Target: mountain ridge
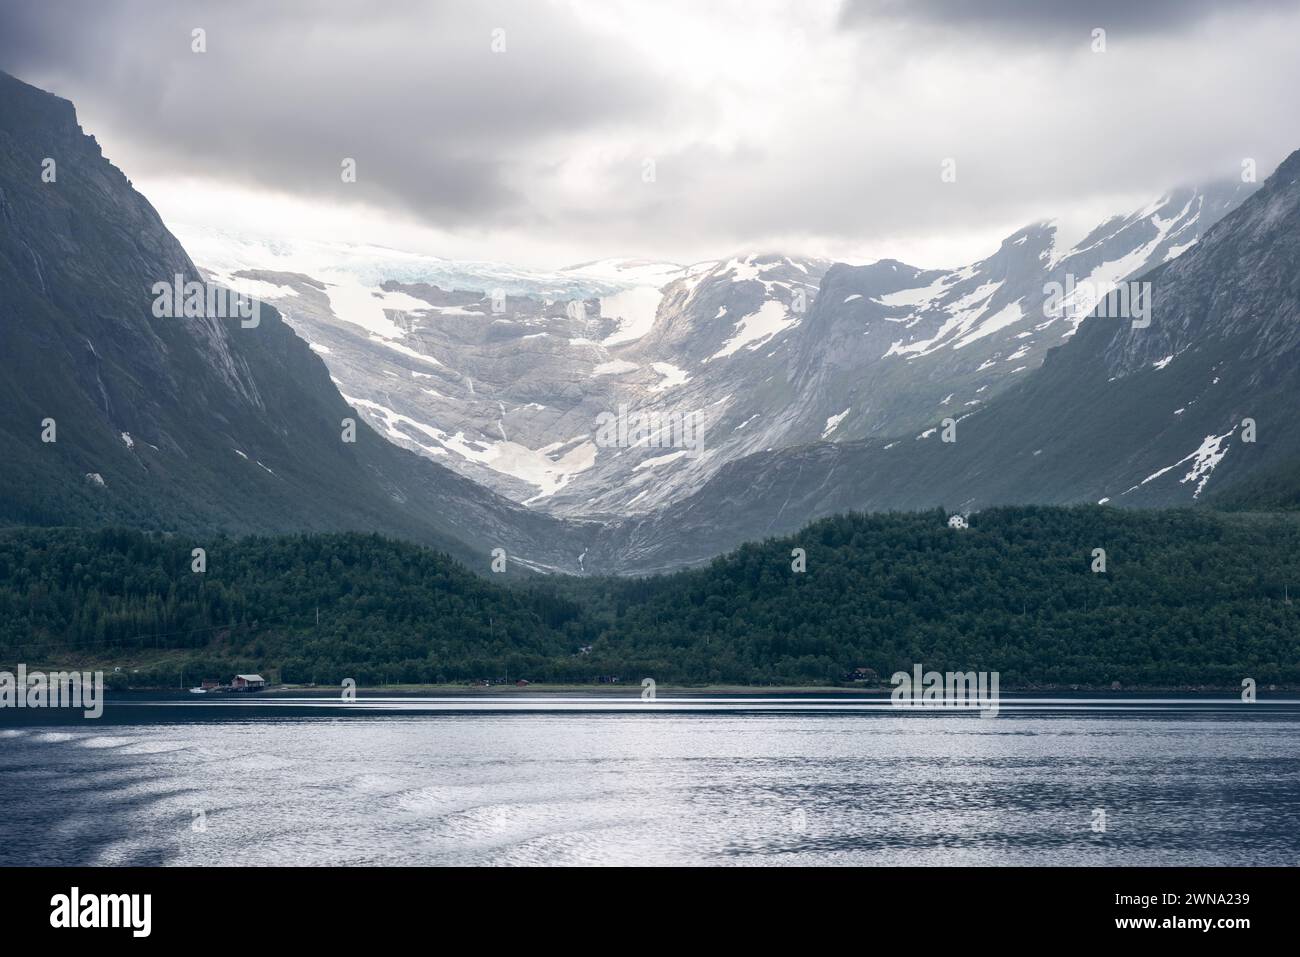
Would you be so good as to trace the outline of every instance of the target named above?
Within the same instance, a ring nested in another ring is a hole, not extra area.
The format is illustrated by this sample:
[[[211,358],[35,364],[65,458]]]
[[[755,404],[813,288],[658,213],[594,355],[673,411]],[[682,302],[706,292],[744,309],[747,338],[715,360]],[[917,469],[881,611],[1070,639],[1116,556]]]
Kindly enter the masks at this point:
[[[1300,429],[1275,411],[1293,406],[1300,387],[1297,353],[1300,249],[1300,188],[1297,184],[1298,151],[1233,212],[1218,222],[1187,252],[1139,277],[1154,286],[1151,326],[1135,329],[1128,320],[1089,315],[1063,344],[1047,351],[1041,367],[979,410],[955,421],[955,442],[942,442],[938,422],[915,437],[823,443],[759,454],[729,463],[697,493],[653,515],[621,525],[598,559],[650,571],[697,563],[742,542],[795,531],[807,522],[840,512],[913,510],[941,506],[965,512],[1002,504],[1066,504],[1093,502],[1139,506],[1190,504],[1210,499],[1242,477],[1293,459],[1300,450]],[[1262,432],[1256,442],[1243,441],[1246,418],[1255,418]],[[1267,320],[1248,322],[1253,312],[1267,313]]]
[[[958,269],[929,269],[887,259],[859,266],[773,253],[744,253],[682,267],[645,260],[597,260],[560,271],[623,284],[617,291],[493,294],[490,280],[475,291],[440,280],[414,281],[407,261],[366,262],[355,278],[322,272],[327,282],[255,265],[300,265],[291,257],[254,255],[241,269],[217,249],[222,282],[245,285],[284,308],[296,330],[316,347],[370,424],[392,440],[536,510],[575,520],[618,521],[673,504],[695,492],[726,463],[770,449],[921,431],[942,414],[968,415],[1038,364],[1052,344],[1073,334],[1095,295],[1192,246],[1203,230],[1250,192],[1252,184],[1221,184],[1172,190],[1135,211],[1109,217],[1078,238],[1063,238],[1050,220],[1028,224],[1005,237],[991,255]],[[627,415],[693,417],[708,440],[701,449],[651,443],[608,448],[596,440],[599,420]],[[1069,283],[1063,316],[1046,315],[1047,283]],[[385,267],[407,278],[381,280]]]
[[[1204,502],[1252,474],[1275,486],[1278,464],[1300,456],[1300,432],[1269,411],[1291,405],[1300,386],[1296,279],[1300,154],[1292,154],[1254,194],[1178,190],[1126,217],[1112,217],[1056,258],[1054,226],[1037,222],[1007,237],[992,256],[959,270],[928,270],[887,259],[859,267],[757,253],[685,267],[656,292],[652,322],[634,284],[606,297],[561,300],[441,289],[429,283],[386,280],[375,290],[343,278],[248,270],[241,278],[282,306],[265,305],[254,329],[233,318],[160,319],[150,314],[150,288],[159,281],[202,275],[147,202],[77,124],[73,104],[0,73],[0,341],[6,414],[0,421],[0,522],[41,524],[125,524],[183,532],[375,530],[434,545],[482,570],[494,548],[504,549],[513,570],[638,574],[698,564],[745,541],[791,532],[833,512],[951,507],[964,512],[1011,503],[1160,505]],[[1046,316],[1040,325],[1064,344],[1041,348],[1041,365],[981,400],[916,402],[952,387],[950,362],[972,363],[1029,321],[1043,276],[1076,267],[1124,283],[1128,262],[1161,260],[1139,278],[1155,287],[1152,326],[1137,330],[1116,319]],[[700,414],[712,439],[696,450],[645,443],[607,449],[592,438],[593,421],[623,404]],[[440,463],[456,455],[488,473],[513,468],[518,498],[539,482],[552,515],[498,494]],[[846,387],[891,394],[890,381],[926,368],[905,409],[841,407]],[[440,399],[461,418],[437,427],[401,412],[395,398],[413,391]],[[554,379],[566,400],[546,437],[534,429]],[[361,350],[349,358],[367,378],[354,390],[340,342]],[[58,179],[41,183],[42,160],[57,156]],[[356,418],[357,443],[341,442],[342,419]],[[38,440],[46,418],[59,423],[57,442]],[[511,353],[521,339],[551,344],[539,351]],[[1244,441],[1247,418],[1262,425],[1259,442]],[[954,422],[956,443],[940,439],[941,418]],[[1234,208],[1207,228],[1204,210]],[[565,364],[582,355],[581,375]]]
[[[177,531],[380,530],[417,539],[483,568],[492,548],[501,547],[526,566],[576,569],[582,531],[522,508],[381,439],[340,397],[319,357],[266,305],[252,328],[236,317],[157,318],[152,310],[155,283],[198,282],[200,274],[150,205],[79,127],[72,104],[0,72],[0,351],[3,415],[0,419],[0,520],[12,523],[70,524],[119,522]],[[356,443],[341,441],[344,418],[356,418]],[[41,180],[46,158],[54,160],[53,181]],[[46,420],[53,420],[52,441],[41,441]]]

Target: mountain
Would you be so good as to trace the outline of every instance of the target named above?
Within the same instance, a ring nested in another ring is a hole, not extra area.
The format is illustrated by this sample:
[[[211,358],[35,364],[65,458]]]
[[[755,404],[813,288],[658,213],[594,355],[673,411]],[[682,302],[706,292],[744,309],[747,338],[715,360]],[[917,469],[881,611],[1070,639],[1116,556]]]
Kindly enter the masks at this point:
[[[692,495],[729,463],[771,450],[920,431],[938,417],[967,415],[1042,363],[1048,349],[1071,337],[1095,300],[1118,283],[1183,253],[1215,222],[1249,195],[1254,184],[1220,184],[1174,191],[1128,215],[1111,217],[1080,238],[1065,237],[1058,222],[1039,222],[1008,236],[993,255],[957,270],[928,270],[887,259],[863,267],[763,252],[685,266],[641,260],[602,260],[548,273],[530,273],[499,264],[466,264],[366,247],[257,241],[196,230],[191,243],[215,278],[269,299],[322,356],[344,392],[380,433],[528,507],[575,519],[633,520]],[[655,437],[603,443],[598,426],[614,417],[659,429]],[[1059,310],[1048,315],[1050,283],[1069,284]]]
[[[240,287],[264,302],[256,325],[211,313],[172,319],[157,313],[156,285],[204,278],[150,206],[80,129],[67,102],[0,76],[0,489],[0,522],[15,524],[122,524],[190,533],[369,529],[437,546],[482,568],[491,549],[504,548],[516,567],[601,574],[657,571],[701,562],[746,540],[787,532],[835,511],[948,507],[967,511],[1014,502],[1154,505],[1197,502],[1256,486],[1281,503],[1295,499],[1300,440],[1284,414],[1296,397],[1296,157],[1290,158],[1258,192],[1226,187],[1181,191],[1068,242],[1050,222],[1019,230],[990,258],[949,273],[885,261],[858,267],[762,252],[691,265],[613,259],[546,273],[319,242],[288,250],[212,233],[207,288]],[[1149,326],[1078,314],[1097,296],[1143,267],[1156,292]],[[661,442],[608,420],[657,413],[659,437],[690,421],[690,442]],[[1040,318],[1050,281],[1096,285]],[[956,419],[956,443],[941,441],[942,418]],[[342,441],[343,419],[357,418],[356,442]],[[50,419],[58,441],[41,441]]]
[[[1094,313],[1062,344],[1048,351],[1042,364],[986,404],[957,415],[948,443],[937,410],[926,429],[894,438],[821,443],[760,453],[727,464],[697,492],[651,515],[626,521],[588,557],[588,566],[647,572],[701,562],[742,542],[794,531],[812,519],[844,511],[919,509],[941,505],[967,513],[1001,503],[1105,503],[1130,506],[1187,505],[1232,495],[1233,487],[1245,481],[1295,491],[1286,473],[1300,458],[1300,428],[1290,414],[1300,395],[1300,158],[1299,152],[1282,164],[1263,186],[1177,258],[1158,265],[1140,278],[1153,286],[1149,325]],[[830,276],[820,298],[829,296]]]
[[[774,422],[790,400],[780,356],[790,352],[791,337],[816,299],[817,284],[829,262],[758,254],[687,266],[618,259],[570,267],[531,284],[516,294],[506,279],[408,258],[373,259],[364,252],[350,267],[315,250],[220,237],[199,230],[192,245],[209,255],[208,277],[273,303],[326,363],[344,395],[387,438],[531,508],[578,519],[608,519],[658,505],[695,490],[720,464],[770,445],[766,423],[742,434],[745,420]],[[698,451],[650,442],[602,443],[598,423],[622,411],[631,417],[642,414],[698,421],[704,441]]]
[[[954,271],[925,270],[890,260],[859,267],[838,264],[828,272],[802,338],[803,350],[795,371],[793,391],[801,406],[791,428],[810,440],[893,436],[924,427],[938,417],[963,415],[985,403],[1025,373],[1041,365],[1048,350],[1069,339],[1100,298],[1122,283],[1182,254],[1197,242],[1202,233],[1249,196],[1256,184],[1220,183],[1206,187],[1177,189],[1129,215],[1109,218],[1076,242],[1062,235],[1058,222],[1037,222],[1008,236],[992,256]],[[1048,291],[1054,283],[1061,287],[1057,299]]]
[[[15,524],[120,524],[193,533],[357,529],[404,536],[451,552],[483,569],[490,549],[502,546],[519,565],[577,570],[585,530],[525,509],[426,459],[397,448],[372,431],[340,395],[321,361],[271,307],[261,307],[256,320],[203,303],[194,317],[164,317],[156,284],[199,282],[199,272],[153,209],[80,129],[72,104],[0,72],[0,445],[0,522]],[[342,440],[345,418],[357,418],[355,443]]]

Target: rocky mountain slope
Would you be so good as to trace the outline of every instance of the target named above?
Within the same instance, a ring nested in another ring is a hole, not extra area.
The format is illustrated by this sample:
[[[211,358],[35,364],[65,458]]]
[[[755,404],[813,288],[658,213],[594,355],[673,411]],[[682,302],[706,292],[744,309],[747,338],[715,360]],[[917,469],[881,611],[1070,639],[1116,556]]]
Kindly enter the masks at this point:
[[[925,430],[895,438],[829,442],[763,453],[730,463],[695,494],[648,517],[623,523],[587,562],[620,569],[653,570],[699,562],[747,540],[795,531],[816,517],[853,510],[897,510],[937,506],[967,512],[996,504],[1096,502],[1132,506],[1183,505],[1208,501],[1244,482],[1278,483],[1300,457],[1300,426],[1291,412],[1300,395],[1300,154],[1296,152],[1260,188],[1180,256],[1142,275],[1154,290],[1149,326],[1093,314],[1079,325],[1076,332],[997,398],[957,419],[947,442],[937,413]]]
[[[1249,194],[1254,184],[1223,184],[1175,191],[1129,215],[1112,217],[1077,240],[1062,235],[1057,223],[1036,223],[1008,237],[993,255],[955,271],[927,270],[888,260],[860,267],[765,253],[691,265],[613,259],[550,273],[532,273],[495,264],[463,264],[365,247],[322,251],[305,244],[257,242],[195,229],[190,245],[216,278],[273,301],[325,360],[341,389],[375,428],[392,440],[532,508],[575,518],[637,518],[692,494],[728,463],[770,450],[918,431],[939,417],[967,415],[1042,363],[1048,349],[1070,338],[1101,294],[1190,248],[1204,231]],[[635,423],[640,415],[649,435],[601,436],[600,423],[610,417]],[[1054,282],[1069,290],[1054,303],[1046,290]]]
[[[791,431],[805,436],[844,439],[899,435],[948,415],[959,417],[981,406],[1021,376],[1041,365],[1048,350],[1070,338],[1099,300],[1118,285],[1188,251],[1203,233],[1255,189],[1255,184],[1221,183],[1198,189],[1176,189],[1142,209],[1104,221],[1078,241],[1062,235],[1057,222],[1037,222],[1005,238],[993,256],[954,271],[924,270],[889,260],[862,267],[837,265],[828,273],[805,332],[793,390],[801,406]]]
[[[199,272],[152,208],[80,129],[71,103],[0,74],[0,522],[30,524],[121,524],[196,533],[219,528],[237,532],[356,529],[401,535],[446,549],[476,565],[498,546],[521,565],[577,570],[586,530],[523,508],[426,459],[395,447],[358,420],[354,442],[343,442],[343,419],[358,416],[333,386],[324,364],[270,307],[262,307],[255,327],[237,315],[217,319],[206,306],[197,317],[158,317],[154,284],[198,281]]]
[[[376,429],[388,438],[530,507],[576,518],[605,518],[657,506],[696,489],[721,463],[770,446],[772,430],[764,423],[744,434],[744,422],[777,422],[790,401],[781,359],[813,301],[827,262],[758,255],[686,267],[633,261],[591,263],[521,282],[469,272],[439,278],[445,285],[411,278],[410,261],[315,263],[297,251],[244,239],[224,242],[200,229],[191,244],[207,255],[209,277],[274,303],[327,364],[341,390]],[[641,441],[603,441],[598,432],[602,418],[620,416],[697,423],[702,440],[685,449],[673,428]],[[458,281],[479,282],[479,288],[458,288]]]

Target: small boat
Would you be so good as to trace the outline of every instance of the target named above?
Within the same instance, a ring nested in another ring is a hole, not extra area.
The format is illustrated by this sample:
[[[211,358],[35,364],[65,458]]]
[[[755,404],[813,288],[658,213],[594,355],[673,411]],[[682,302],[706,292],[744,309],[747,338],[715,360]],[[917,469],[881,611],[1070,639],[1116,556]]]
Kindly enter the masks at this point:
[[[200,687],[194,687],[189,690],[191,694],[207,694],[207,689]]]

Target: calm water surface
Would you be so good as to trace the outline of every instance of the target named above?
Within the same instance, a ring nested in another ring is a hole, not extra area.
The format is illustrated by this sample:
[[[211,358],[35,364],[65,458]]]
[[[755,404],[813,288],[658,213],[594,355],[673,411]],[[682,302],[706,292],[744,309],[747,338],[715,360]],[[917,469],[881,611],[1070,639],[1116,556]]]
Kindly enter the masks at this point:
[[[329,708],[314,716],[242,710],[199,720],[157,708],[129,719],[41,726],[0,723],[0,864],[746,864],[1300,864],[1300,714],[1002,714],[990,721],[973,714],[342,714]],[[1096,807],[1107,811],[1106,833],[1092,831]]]

